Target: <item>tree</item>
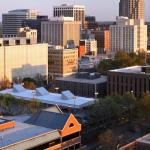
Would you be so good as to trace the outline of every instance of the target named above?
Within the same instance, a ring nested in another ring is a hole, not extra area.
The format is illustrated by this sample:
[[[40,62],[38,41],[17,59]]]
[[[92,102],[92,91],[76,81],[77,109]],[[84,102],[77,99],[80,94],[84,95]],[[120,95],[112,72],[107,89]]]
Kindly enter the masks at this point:
[[[144,52],[138,52],[138,54],[131,52],[133,53],[129,53],[122,51],[118,51],[115,56],[114,59],[105,60],[101,61],[97,68],[98,72],[105,74],[106,74],[108,70],[117,69],[125,67],[128,67],[136,65],[145,65],[145,63],[146,61],[147,60],[147,62],[150,60],[150,57],[148,60],[148,55],[147,58],[147,59],[146,58],[146,56],[147,54]]]
[[[150,124],[150,92],[146,92],[144,95],[144,96],[140,101],[138,104],[138,116],[143,119],[149,122]]]
[[[3,90],[9,88],[11,85],[11,83],[7,77],[3,77],[5,78],[1,78],[0,83],[0,90]]]
[[[99,146],[100,144],[99,149],[106,150],[115,150],[118,143],[118,139],[116,135],[115,137],[115,134],[111,131],[113,130],[108,130],[98,136]]]
[[[23,82],[25,88],[30,89],[32,90],[36,88],[36,81],[34,79],[30,78],[24,78],[22,82]]]
[[[40,102],[34,99],[28,103],[28,106],[32,113],[33,113],[37,112],[40,107]]]

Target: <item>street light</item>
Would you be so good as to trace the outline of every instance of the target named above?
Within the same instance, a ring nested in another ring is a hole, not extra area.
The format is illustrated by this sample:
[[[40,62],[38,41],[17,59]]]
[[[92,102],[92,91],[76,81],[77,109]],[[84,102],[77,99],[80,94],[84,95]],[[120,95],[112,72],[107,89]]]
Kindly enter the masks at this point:
[[[96,92],[94,93],[95,97],[95,104],[97,100],[97,98],[99,94],[100,93]]]
[[[131,94],[133,97],[134,92],[135,91],[131,90]]]
[[[33,101],[36,95],[36,91],[34,90],[32,91]]]
[[[76,96],[73,97],[74,103],[74,114],[75,112],[75,104]]]
[[[59,87],[55,87],[56,93],[58,93]]]

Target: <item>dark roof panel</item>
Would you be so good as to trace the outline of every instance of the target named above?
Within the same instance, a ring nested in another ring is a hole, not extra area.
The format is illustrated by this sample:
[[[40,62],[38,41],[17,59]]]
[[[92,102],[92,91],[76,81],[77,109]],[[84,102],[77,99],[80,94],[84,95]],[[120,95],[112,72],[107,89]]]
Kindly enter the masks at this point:
[[[44,127],[52,129],[58,129],[62,130],[68,119],[70,115],[68,114],[63,114],[52,112],[45,111],[41,111],[37,113],[30,118],[26,121],[24,122],[30,124]]]

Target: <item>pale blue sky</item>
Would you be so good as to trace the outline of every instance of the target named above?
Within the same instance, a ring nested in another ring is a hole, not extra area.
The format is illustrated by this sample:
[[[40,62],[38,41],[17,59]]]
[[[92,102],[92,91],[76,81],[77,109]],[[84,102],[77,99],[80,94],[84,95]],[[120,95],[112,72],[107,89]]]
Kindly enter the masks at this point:
[[[52,12],[54,4],[55,5],[59,5],[63,3],[67,3],[71,4],[75,3],[76,4],[82,4],[86,6],[86,14],[89,15],[94,15],[96,16],[98,21],[102,21],[115,20],[115,19],[118,14],[118,10],[119,12],[118,6],[119,0],[0,0],[1,1],[0,6],[0,21],[1,19],[1,14],[6,12],[9,10],[23,8],[30,8],[37,9],[39,10],[41,14],[45,14],[49,16],[49,17],[52,16]],[[150,6],[150,0],[145,0],[145,14],[146,20],[149,20],[150,22],[150,10],[149,12]]]

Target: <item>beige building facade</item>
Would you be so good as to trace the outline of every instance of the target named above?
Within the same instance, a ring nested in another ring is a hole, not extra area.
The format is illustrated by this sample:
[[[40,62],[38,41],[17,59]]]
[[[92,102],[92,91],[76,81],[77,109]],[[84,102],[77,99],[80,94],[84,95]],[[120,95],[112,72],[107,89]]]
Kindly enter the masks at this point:
[[[115,25],[111,25],[110,28],[110,49],[112,53],[116,53],[116,52],[121,50],[125,51],[129,53],[131,52],[146,51],[147,49],[147,27],[144,23],[144,20],[142,19],[129,19],[126,17],[117,17],[117,24]]]
[[[28,27],[21,27],[23,28],[19,28],[18,33],[18,37],[24,37],[32,39],[37,39],[37,30],[36,29],[32,29]]]
[[[52,46],[54,47],[49,47],[48,60],[48,71],[49,75],[53,78],[58,77],[62,77],[70,75],[76,73],[78,69],[78,50],[77,48],[71,49],[64,49],[60,46]]]
[[[51,18],[50,21],[48,21],[42,22],[41,33],[41,37],[42,41],[40,42],[45,42],[50,44],[51,45],[59,45],[65,47],[69,46],[67,45],[72,45],[74,43],[75,46],[79,46],[80,34],[80,22],[74,21],[72,17],[54,17],[56,18]]]
[[[0,50],[0,80],[4,80],[6,78],[11,82],[12,82],[17,79],[22,79],[25,77],[36,77],[37,75],[46,76],[48,75],[48,44],[40,44],[32,43],[28,44],[23,43],[26,41],[22,40],[24,41],[18,45],[16,45],[16,42],[12,42],[14,40],[10,39],[11,43],[7,43],[9,42],[8,38],[7,40],[1,39],[0,42],[1,43]],[[15,38],[14,41],[16,41]],[[4,45],[2,44],[5,43]]]

